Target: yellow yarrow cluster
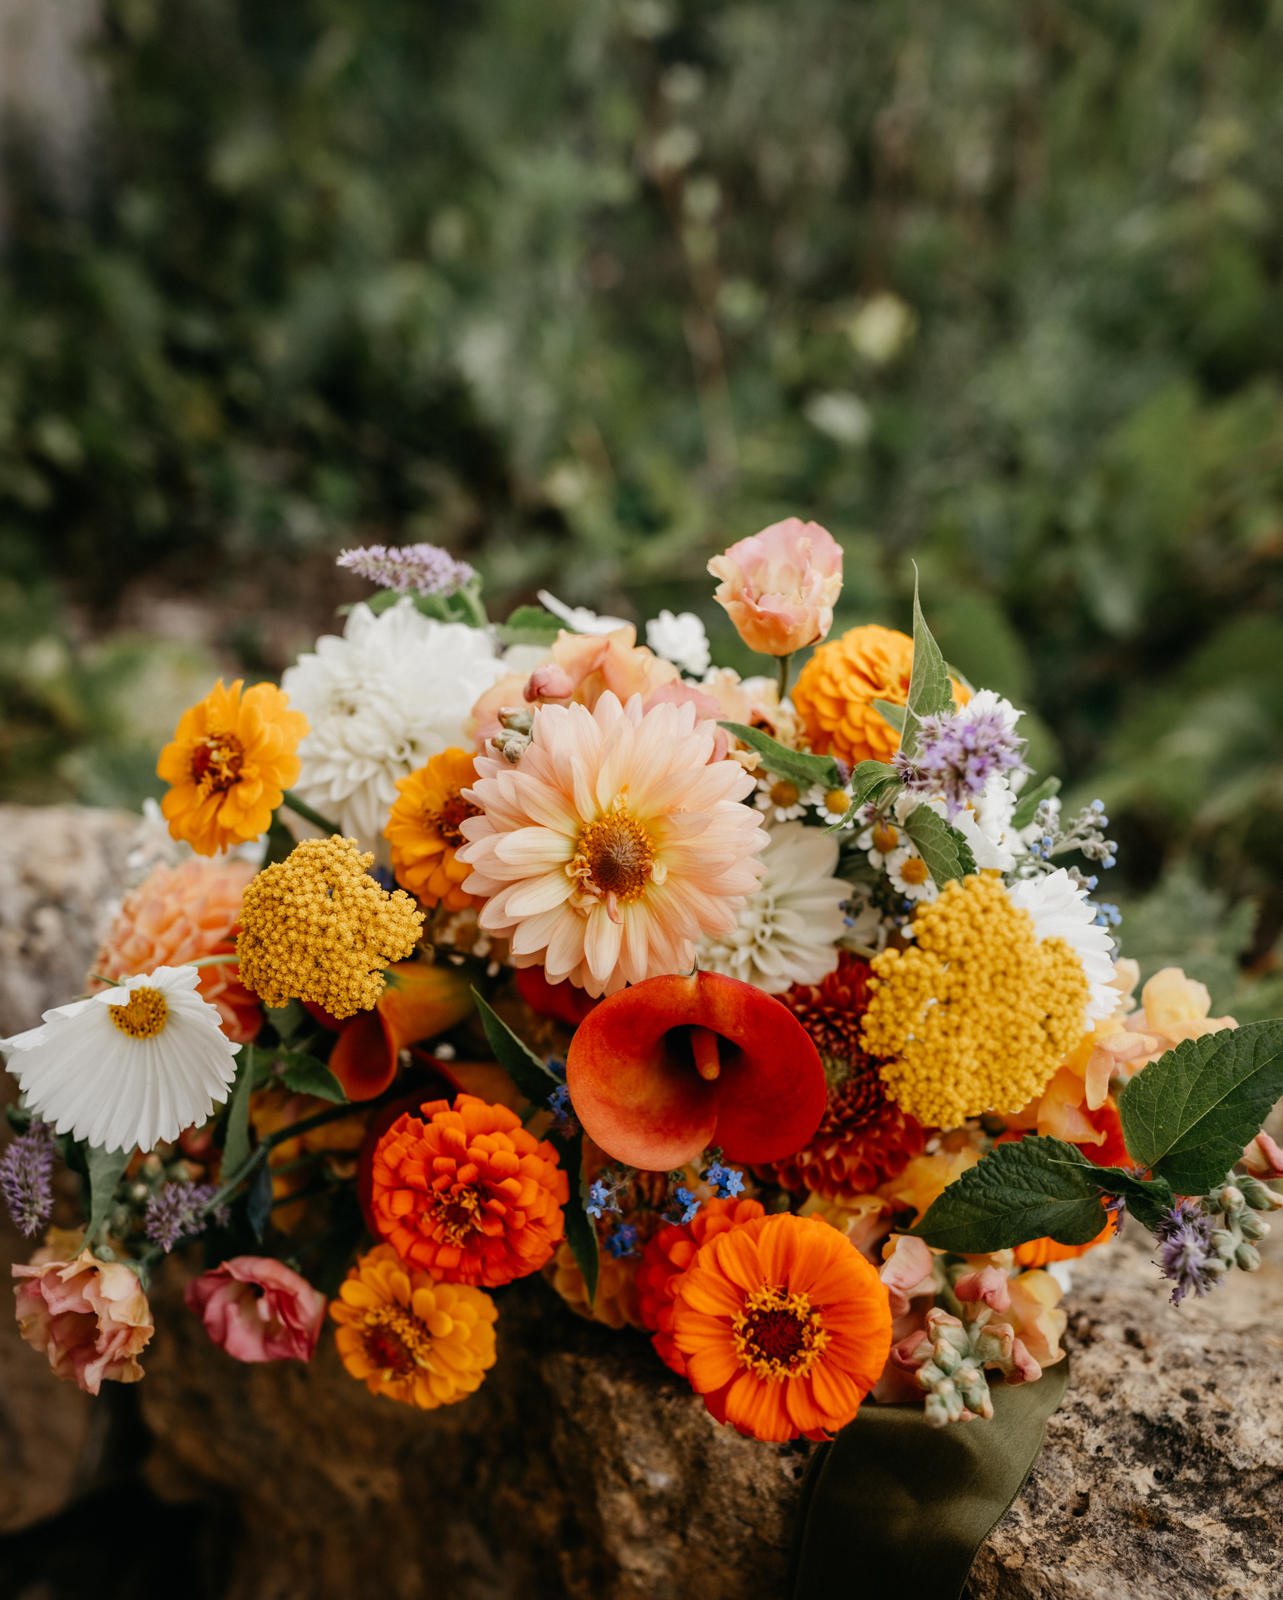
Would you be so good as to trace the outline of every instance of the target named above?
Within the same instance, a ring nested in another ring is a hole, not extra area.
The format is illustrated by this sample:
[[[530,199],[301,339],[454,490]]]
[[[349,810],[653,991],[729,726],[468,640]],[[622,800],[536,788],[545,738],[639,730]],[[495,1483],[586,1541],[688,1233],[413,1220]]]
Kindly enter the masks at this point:
[[[392,962],[408,958],[415,949],[424,915],[405,891],[386,892],[366,871],[374,856],[360,853],[355,839],[334,838],[301,842],[284,861],[262,870],[245,889],[237,948],[240,980],[270,1006],[281,1007],[294,997],[317,1004],[339,1020],[376,1005],[386,985],[381,972]]]
[[[914,919],[916,946],[884,952],[873,960],[872,998],[864,1020],[864,1046],[871,1056],[886,1060],[880,1071],[890,1097],[926,1126],[952,1127],[987,1110],[1016,1112],[1042,1091],[1082,1029],[1090,989],[1078,957],[1064,939],[1037,940],[1029,913],[1014,907],[999,877],[987,874],[950,882],[934,905],[920,907]]]

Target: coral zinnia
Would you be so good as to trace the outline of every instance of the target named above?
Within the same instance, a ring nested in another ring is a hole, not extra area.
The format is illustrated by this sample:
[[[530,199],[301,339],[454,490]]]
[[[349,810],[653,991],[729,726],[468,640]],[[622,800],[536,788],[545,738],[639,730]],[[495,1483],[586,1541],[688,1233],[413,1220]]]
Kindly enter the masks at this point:
[[[204,700],[182,713],[173,741],[161,752],[156,773],[171,786],[161,804],[173,838],[188,841],[199,854],[211,855],[231,845],[255,839],[270,826],[272,812],[282,803],[283,792],[297,780],[301,764],[295,752],[310,726],[305,715],[288,709],[289,697],[273,685],[260,682],[242,694],[243,680],[236,680],[228,690],[220,679]]]
[[[371,1208],[378,1229],[404,1258],[446,1280],[497,1286],[539,1270],[565,1234],[562,1208],[569,1199],[568,1181],[554,1148],[528,1134],[513,1111],[461,1092],[452,1106],[445,1100],[426,1102],[421,1117],[404,1113],[380,1139],[373,1158]]]
[[[714,1417],[761,1441],[782,1442],[800,1436],[822,1440],[849,1422],[882,1373],[892,1344],[889,1294],[872,1265],[831,1225],[818,1218],[783,1214],[762,1217],[722,1232],[702,1248],[677,1285],[673,1321],[674,1341],[687,1360],[687,1377]]]
[[[394,803],[384,833],[391,847],[392,865],[398,883],[429,908],[443,903],[448,910],[461,910],[478,903],[460,887],[472,869],[456,859],[456,852],[465,842],[459,826],[465,818],[480,815],[480,809],[461,794],[477,777],[473,755],[461,749],[450,748],[431,758],[425,766],[396,782],[400,797]]]
[[[851,629],[839,639],[823,644],[817,649],[800,674],[792,696],[814,752],[832,754],[853,766],[866,759],[889,761],[899,747],[899,734],[873,705],[879,699],[900,706],[907,702],[913,659],[913,641],[908,635],[874,625]],[[971,698],[970,691],[953,680],[954,702],[961,707]]]
[[[109,986],[100,979],[113,980],[154,971],[159,965],[178,967],[208,956],[234,953],[234,933],[240,917],[243,891],[254,875],[254,867],[240,859],[220,861],[189,860],[174,868],[159,864],[137,888],[127,895],[107,937],[94,958],[86,989],[91,994]],[[257,1034],[263,1021],[258,999],[241,983],[235,962],[200,967],[197,989],[202,998],[218,1009],[224,1034],[235,1043],[250,1042]]]
[[[440,1282],[400,1258],[392,1247],[384,1243],[358,1259],[340,1289],[340,1298],[330,1304],[330,1316],[339,1324],[334,1340],[345,1369],[353,1376],[364,1381],[370,1393],[429,1410],[457,1402],[478,1389],[487,1370],[495,1364],[495,1305],[489,1296],[473,1286]]]
[[[641,1325],[653,1332],[652,1345],[667,1365],[680,1375],[686,1375],[686,1359],[677,1348],[673,1336],[673,1303],[681,1276],[690,1265],[699,1249],[710,1239],[739,1224],[764,1216],[762,1203],[751,1199],[715,1198],[704,1202],[689,1223],[663,1226],[643,1249],[641,1264],[636,1273],[636,1291]]]
[[[595,996],[647,978],[691,970],[696,937],[733,933],[742,897],[755,888],[761,868],[749,859],[766,841],[757,812],[737,803],[753,789],[753,779],[733,760],[711,760],[717,728],[697,720],[694,706],[658,705],[644,715],[639,696],[623,707],[612,693],[603,693],[592,713],[577,705],[536,709],[530,744],[515,768],[503,759],[478,758],[479,779],[468,792],[486,812],[460,824],[469,844],[459,853],[474,869],[463,888],[489,898],[478,919],[484,929],[510,936],[516,966],[544,965],[550,982],[568,978]]]

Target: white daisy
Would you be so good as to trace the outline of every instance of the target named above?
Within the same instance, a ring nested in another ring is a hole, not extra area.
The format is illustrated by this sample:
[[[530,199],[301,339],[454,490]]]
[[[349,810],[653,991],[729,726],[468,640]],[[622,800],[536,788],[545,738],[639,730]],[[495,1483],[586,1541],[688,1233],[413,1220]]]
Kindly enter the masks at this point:
[[[982,794],[975,797],[969,806],[955,815],[951,825],[967,840],[978,870],[993,869],[1006,872],[1015,868],[1015,850],[1022,847],[1019,838],[1010,827],[1016,804],[1016,797],[1004,773],[992,773],[988,779]]]
[[[1080,961],[1091,988],[1085,1016],[1092,1019],[1108,1018],[1117,1006],[1119,995],[1114,983],[1113,941],[1106,930],[1096,925],[1096,910],[1087,903],[1087,890],[1076,887],[1064,868],[1044,876],[1017,881],[1007,889],[1013,904],[1029,913],[1034,922],[1038,939],[1062,938],[1071,946]]]
[[[776,822],[794,821],[804,816],[809,806],[816,804],[816,792],[813,787],[804,791],[793,781],[765,771],[759,778],[754,799],[755,806]]]
[[[157,1144],[174,1142],[184,1129],[205,1122],[216,1104],[225,1102],[235,1075],[236,1046],[221,1033],[219,1011],[195,992],[200,971],[191,965],[175,968],[162,966],[149,974],[130,977],[92,997],[46,1011],[40,1026],[1,1041],[0,1049],[13,1053],[7,1068],[16,1077],[31,1109],[57,1130],[109,1150],[152,1150]]]
[[[914,902],[932,903],[937,899],[939,891],[917,849],[906,840],[900,847],[887,855],[884,859],[883,865],[892,886],[901,895]]]
[[[704,674],[710,666],[710,649],[704,624],[695,613],[685,612],[675,615],[666,609],[660,611],[659,616],[646,623],[646,642],[654,654],[675,664],[684,672],[697,676]]]
[[[849,787],[842,787],[825,791],[817,790],[818,799],[814,802],[822,821],[826,826],[835,825],[842,822],[849,808],[852,797]],[[853,821],[848,827],[855,826]]]
[[[843,904],[851,895],[851,885],[833,876],[838,858],[837,838],[793,820],[773,826],[759,858],[765,870],[757,889],[746,897],[733,934],[716,939],[705,937],[695,946],[698,966],[756,985],[769,993],[782,993],[795,983],[816,984],[835,968],[839,959],[835,943],[847,933]]]
[[[857,847],[865,851],[868,862],[877,870],[883,870],[887,859],[894,853],[905,848],[913,848],[900,828],[886,818],[878,818],[857,836]]]
[[[487,632],[458,623],[443,623],[422,615],[408,596],[376,616],[364,603],[353,606],[342,637],[326,636],[281,677],[292,707],[307,715],[311,729],[298,748],[303,770],[293,788],[300,798],[384,861],[388,857],[382,832],[397,794],[396,782],[448,747],[469,747],[465,725],[475,702],[506,671]]]

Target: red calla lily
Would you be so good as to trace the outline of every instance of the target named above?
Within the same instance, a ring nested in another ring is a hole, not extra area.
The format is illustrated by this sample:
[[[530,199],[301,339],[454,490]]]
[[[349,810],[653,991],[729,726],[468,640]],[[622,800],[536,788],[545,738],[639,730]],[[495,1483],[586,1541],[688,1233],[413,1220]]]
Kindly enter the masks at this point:
[[[577,1027],[600,1002],[566,979],[554,984],[548,981],[543,967],[533,966],[518,969],[516,973],[516,986],[525,1004],[538,1014],[556,1019],[571,1027]]]
[[[728,1159],[745,1165],[781,1159],[805,1145],[818,1128],[826,1107],[826,1083],[816,1047],[792,1013],[775,998],[739,980],[704,972],[688,976],[659,976],[606,997],[577,1028],[567,1056],[567,1081],[575,1114],[590,1137],[614,1159],[651,1171],[679,1168],[715,1142]]]
[[[467,979],[455,969],[412,960],[391,966],[385,973],[386,987],[375,1008],[339,1022],[318,1006],[307,1005],[314,1018],[339,1033],[328,1064],[351,1101],[374,1099],[388,1087],[395,1075],[401,1050],[414,1042],[437,1035],[463,1020],[475,1005]]]

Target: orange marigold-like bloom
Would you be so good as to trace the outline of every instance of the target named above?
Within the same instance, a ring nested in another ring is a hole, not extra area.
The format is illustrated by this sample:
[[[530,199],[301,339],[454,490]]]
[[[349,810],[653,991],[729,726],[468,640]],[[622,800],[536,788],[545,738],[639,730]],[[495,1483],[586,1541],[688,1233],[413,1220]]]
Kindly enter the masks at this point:
[[[221,679],[203,700],[183,713],[173,741],[162,750],[156,773],[171,786],[161,804],[173,838],[188,841],[199,854],[211,855],[231,845],[255,839],[269,828],[272,813],[282,802],[284,790],[296,781],[302,766],[295,750],[310,728],[306,716],[288,709],[288,696],[272,684],[259,683],[242,694],[243,680],[237,679],[228,690]]]
[[[762,1203],[751,1199],[715,1198],[704,1202],[690,1223],[666,1225],[645,1245],[636,1278],[640,1325],[653,1332],[653,1346],[663,1361],[679,1375],[686,1376],[686,1360],[673,1338],[673,1303],[681,1277],[699,1250],[708,1240],[739,1224],[764,1216]]]
[[[1047,1236],[1027,1241],[1014,1249],[1014,1261],[1024,1268],[1042,1268],[1050,1263],[1077,1259],[1114,1237],[1116,1231],[1112,1218],[1097,1236],[1083,1245],[1069,1246],[1058,1243]]]
[[[852,766],[864,760],[889,761],[899,747],[899,735],[872,703],[879,699],[897,705],[906,705],[913,663],[913,641],[908,635],[874,625],[850,629],[844,636],[819,646],[799,676],[791,698],[807,732],[812,752],[835,755]],[[955,704],[961,706],[970,701],[971,692],[952,679]]]
[[[880,1377],[890,1351],[892,1323],[888,1292],[874,1267],[840,1233],[820,1218],[779,1214],[737,1225],[709,1240],[679,1281],[674,1306],[673,1339],[687,1360],[687,1377],[714,1417],[761,1441],[784,1442],[800,1435],[820,1441],[853,1419],[862,1401]]]
[[[248,862],[234,859],[223,861],[188,860],[175,868],[159,864],[138,887],[127,895],[108,936],[96,954],[86,988],[92,994],[110,985],[102,981],[153,972],[159,966],[181,967],[206,956],[233,954],[244,889],[256,873]],[[236,1044],[254,1040],[262,1024],[262,1012],[257,998],[240,981],[236,962],[201,967],[197,992],[220,1012],[222,1032]]]
[[[408,1113],[397,1119],[378,1142],[373,1159],[371,1209],[379,1231],[405,1259],[449,1281],[496,1286],[533,1273],[545,1264],[564,1235],[563,1207],[569,1199],[568,1179],[551,1144],[535,1140],[510,1109],[460,1092],[452,1108],[446,1099],[423,1104],[424,1120]]]
[[[478,777],[472,754],[452,747],[431,758],[425,766],[396,782],[400,794],[393,806],[384,834],[391,846],[392,865],[398,883],[427,907],[442,905],[454,912],[484,903],[459,887],[472,869],[456,859],[456,852],[465,842],[459,825],[464,819],[482,814],[479,808],[461,794]]]
[[[427,1409],[453,1404],[476,1391],[496,1359],[494,1322],[498,1313],[490,1296],[473,1286],[440,1282],[400,1258],[392,1247],[384,1243],[358,1259],[330,1307],[330,1316],[339,1324],[334,1340],[344,1366],[351,1375],[364,1381],[370,1393]]]

